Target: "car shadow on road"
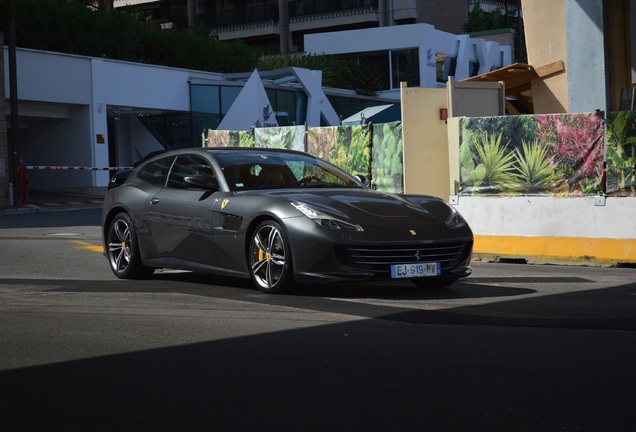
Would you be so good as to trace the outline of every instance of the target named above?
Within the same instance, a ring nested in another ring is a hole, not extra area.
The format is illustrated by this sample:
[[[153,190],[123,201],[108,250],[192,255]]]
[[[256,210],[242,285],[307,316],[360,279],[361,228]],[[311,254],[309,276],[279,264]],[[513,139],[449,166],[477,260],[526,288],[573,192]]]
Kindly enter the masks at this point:
[[[461,280],[444,289],[430,289],[418,287],[408,281],[389,281],[357,282],[305,285],[299,286],[295,291],[281,297],[327,297],[333,299],[345,299],[368,298],[391,300],[426,299],[458,299],[506,297],[533,294],[537,290],[515,287],[494,285],[499,278],[478,278]],[[153,279],[159,280],[187,282],[203,286],[225,286],[239,289],[251,294],[260,294],[253,286],[251,280],[225,277],[213,276],[206,274],[187,272],[162,272],[153,274]],[[543,282],[569,282],[568,278],[552,278]],[[510,283],[510,278],[501,278],[501,283]],[[517,278],[516,282],[529,282],[524,278]],[[267,297],[271,298],[271,294],[261,294]],[[539,282],[543,278],[534,278]]]
[[[418,287],[407,281],[389,282],[365,282],[325,285],[307,285],[298,290],[296,295],[347,299],[368,298],[390,300],[425,299],[459,299],[504,297],[525,295],[535,293],[535,290],[526,288],[477,285],[464,281],[458,281],[449,287],[441,289],[437,288],[426,288]]]

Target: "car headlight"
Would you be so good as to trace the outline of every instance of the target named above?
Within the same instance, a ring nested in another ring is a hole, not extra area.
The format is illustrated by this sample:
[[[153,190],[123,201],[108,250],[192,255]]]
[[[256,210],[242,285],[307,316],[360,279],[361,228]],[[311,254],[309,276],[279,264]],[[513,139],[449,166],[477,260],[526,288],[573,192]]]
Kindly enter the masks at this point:
[[[450,213],[445,222],[450,228],[457,228],[462,227],[466,225],[465,221],[460,214],[454,207],[449,205],[450,211]]]
[[[360,225],[349,223],[326,214],[319,211],[302,202],[291,202],[292,205],[312,221],[325,228],[337,230],[354,231],[363,231],[363,229]]]

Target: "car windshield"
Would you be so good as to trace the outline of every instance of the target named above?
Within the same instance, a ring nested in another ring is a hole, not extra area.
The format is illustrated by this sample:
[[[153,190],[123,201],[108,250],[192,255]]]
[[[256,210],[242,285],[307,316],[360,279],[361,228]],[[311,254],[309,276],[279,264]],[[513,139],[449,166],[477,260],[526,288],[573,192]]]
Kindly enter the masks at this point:
[[[360,181],[334,166],[312,156],[299,153],[270,151],[263,149],[263,151],[254,151],[240,150],[234,151],[228,150],[215,153],[215,157],[222,169],[230,190],[298,188],[337,187],[360,188],[364,187]]]

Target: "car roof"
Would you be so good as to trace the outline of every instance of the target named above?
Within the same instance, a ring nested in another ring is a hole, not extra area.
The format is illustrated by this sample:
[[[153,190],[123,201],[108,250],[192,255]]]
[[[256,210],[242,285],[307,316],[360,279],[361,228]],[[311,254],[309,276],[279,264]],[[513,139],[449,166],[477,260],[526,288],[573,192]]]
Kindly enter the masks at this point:
[[[277,154],[295,155],[316,160],[317,157],[309,153],[301,151],[287,149],[273,148],[239,147],[195,147],[191,148],[186,148],[171,150],[161,154],[160,157],[169,157],[174,155],[198,153],[199,154],[222,155],[236,155],[238,161],[248,155],[254,156],[263,155],[269,155],[274,156]],[[246,164],[249,161],[245,160]],[[150,159],[156,159],[154,157]]]
[[[232,152],[240,152],[261,153],[265,152],[280,153],[294,153],[300,155],[304,155],[310,157],[315,157],[308,153],[291,149],[273,148],[249,147],[205,147],[201,150],[207,151],[211,153]]]

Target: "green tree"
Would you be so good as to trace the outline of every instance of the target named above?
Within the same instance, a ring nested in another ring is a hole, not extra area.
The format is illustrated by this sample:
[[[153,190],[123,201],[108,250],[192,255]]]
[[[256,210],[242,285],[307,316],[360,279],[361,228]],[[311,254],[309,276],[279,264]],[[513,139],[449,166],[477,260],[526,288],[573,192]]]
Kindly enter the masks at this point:
[[[502,9],[498,7],[491,11],[487,11],[482,8],[480,2],[477,2],[470,13],[467,21],[462,28],[468,33],[490,30],[499,29],[507,27],[506,18]]]
[[[523,46],[524,36],[523,34],[524,30],[520,15],[519,8],[510,5],[505,9],[498,7],[489,11],[481,7],[481,2],[477,2],[469,14],[468,20],[463,26],[464,32],[471,33],[493,30],[506,29],[510,28],[514,30],[515,46],[519,47],[519,52],[515,53],[520,60],[526,58],[525,50]]]
[[[384,85],[384,80],[376,74],[370,74],[365,68],[354,61],[349,59],[345,59],[330,55],[318,55],[310,54],[308,55],[270,55],[261,57],[258,61],[257,68],[264,71],[278,69],[288,67],[296,67],[314,70],[321,70],[323,73],[323,86],[328,87],[350,89],[356,91],[358,94],[372,96],[376,95],[378,91],[382,90]]]
[[[16,43],[20,47],[82,55],[217,72],[241,72],[253,70],[261,53],[240,41],[230,42],[221,42],[201,32],[182,31],[163,31],[148,28],[143,20],[131,13],[123,11],[110,11],[104,7],[95,7],[103,3],[81,0],[69,2],[62,0],[18,0],[15,7],[16,25]],[[0,0],[0,11],[3,17],[8,16],[12,0]],[[0,29],[6,31],[8,21],[2,20]]]

